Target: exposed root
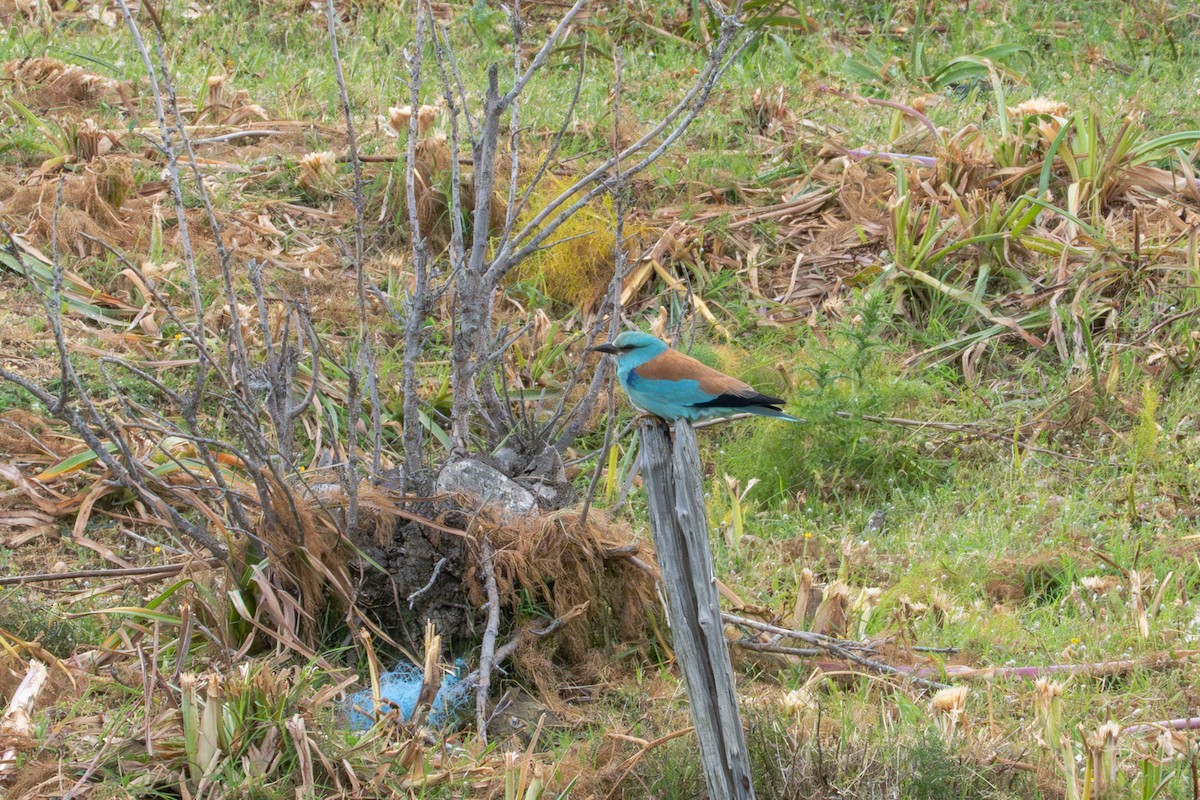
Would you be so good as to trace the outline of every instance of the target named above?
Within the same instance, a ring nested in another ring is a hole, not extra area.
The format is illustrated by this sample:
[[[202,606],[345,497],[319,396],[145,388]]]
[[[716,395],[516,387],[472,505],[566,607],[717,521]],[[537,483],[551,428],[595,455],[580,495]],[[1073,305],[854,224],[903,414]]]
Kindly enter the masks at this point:
[[[632,533],[625,525],[615,525],[593,510],[585,528],[581,528],[577,511],[531,518],[525,523],[486,524],[488,539],[494,551],[493,561],[501,604],[511,615],[534,606],[556,622],[555,631],[523,639],[514,659],[516,678],[537,690],[540,701],[565,721],[578,717],[564,701],[563,687],[604,681],[611,674],[608,657],[601,654],[618,642],[646,642],[652,618],[660,613],[654,587],[657,569],[653,554],[633,541]],[[485,606],[484,582],[477,565],[468,570],[467,584],[473,606]]]

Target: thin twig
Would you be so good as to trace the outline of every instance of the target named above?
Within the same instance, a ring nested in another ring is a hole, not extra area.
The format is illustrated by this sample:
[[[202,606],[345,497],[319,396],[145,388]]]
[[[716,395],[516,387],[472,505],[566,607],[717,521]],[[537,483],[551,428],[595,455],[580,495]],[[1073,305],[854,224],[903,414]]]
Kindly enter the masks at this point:
[[[616,202],[616,221],[614,241],[614,274],[609,286],[608,299],[612,307],[609,328],[609,339],[615,334],[621,318],[621,291],[628,266],[624,237],[625,219],[629,203],[624,180],[614,187]],[[610,390],[604,444],[586,493],[579,518],[581,530],[586,528],[587,519],[613,440],[616,410],[615,393]],[[613,95],[613,148],[616,160],[616,172],[620,174],[620,139],[623,48],[617,46],[614,63],[615,77]],[[598,390],[602,380],[608,378],[608,361],[604,360],[592,385]],[[576,411],[576,419],[590,415],[592,398],[587,398]],[[588,406],[585,414],[581,412],[584,405]]]
[[[936,127],[928,117],[911,106],[899,102],[875,98],[870,98],[840,90],[822,84],[817,87],[821,91],[832,94],[855,102],[895,109],[916,119],[930,132],[934,139],[940,141],[941,138]]]
[[[504,663],[514,653],[518,650],[523,640],[523,635],[518,635],[504,645],[496,649],[492,663],[493,669]],[[477,686],[480,680],[481,674],[480,670],[476,669],[466,675],[463,679],[463,684],[470,686]]]
[[[192,392],[181,405],[181,412],[192,436],[198,436],[200,429],[198,418],[210,374],[217,374],[226,386],[226,394],[248,436],[247,446],[261,451],[265,440],[258,428],[248,387],[249,360],[241,330],[236,292],[233,285],[230,257],[212,201],[194,152],[186,123],[181,114],[162,43],[162,30],[155,15],[150,14],[158,33],[156,41],[160,79],[139,28],[125,0],[119,0],[122,14],[147,71],[162,137],[161,148],[166,159],[168,180],[175,206],[180,242],[191,288],[194,326],[180,326],[198,353],[206,353],[208,346],[204,332],[204,306],[199,293],[199,280],[188,228],[177,154],[167,122],[166,108],[170,107],[195,183],[196,190],[203,202],[221,268],[226,299],[232,321],[231,336],[234,346],[232,371],[217,370],[209,358],[201,356]],[[218,486],[229,514],[240,529],[248,533],[252,527],[237,496],[230,492],[218,467],[210,453],[198,447],[199,454],[214,483]],[[259,470],[265,452],[246,460],[260,493],[267,491]],[[258,540],[251,536],[252,552],[261,552]],[[165,301],[158,301],[162,307],[170,307]],[[126,450],[122,439],[116,443]],[[170,520],[178,526],[178,522],[173,515]]]
[[[414,607],[415,600],[427,592],[432,588],[442,569],[449,559],[442,557],[435,565],[432,571],[430,578],[424,586],[412,592],[407,598],[408,606],[411,611]]]
[[[810,657],[818,655],[824,651],[818,648],[798,648],[758,641],[744,637],[734,642],[740,648],[757,652],[761,652],[802,657]]]
[[[580,97],[586,71],[587,63],[586,59],[587,47],[581,43],[579,64],[577,76],[571,99],[567,106],[562,123],[552,139],[549,147],[537,171],[523,193],[515,209],[510,207],[509,214],[512,220],[506,220],[506,227],[500,240],[502,246],[511,239],[512,225],[519,217],[531,195],[537,188],[553,162],[564,137],[574,119],[575,110]],[[513,157],[515,162],[516,156],[515,151]]]
[[[352,199],[355,215],[353,263],[356,279],[356,307],[358,319],[358,342],[354,352],[347,354],[346,366],[348,389],[348,418],[346,443],[348,463],[341,476],[350,501],[346,513],[346,530],[353,530],[357,527],[358,511],[359,457],[357,437],[357,423],[361,414],[364,371],[368,390],[375,397],[375,373],[368,334],[364,257],[365,225],[362,166],[358,156],[357,139],[337,40],[337,14],[333,0],[326,0],[326,15],[331,58],[333,62],[346,129],[346,137],[353,175]],[[380,466],[381,440],[381,422],[378,402],[372,402],[373,438],[372,461],[373,474],[378,474]]]
[[[651,741],[642,741],[640,750],[625,760],[622,764],[623,771],[604,800],[611,800],[617,792],[620,785],[640,761],[652,750],[668,742],[695,732],[695,727],[689,727],[675,731]]]
[[[501,248],[489,270],[490,276],[497,281],[535,249],[564,222],[598,195],[609,190],[620,177],[609,172],[620,159],[630,158],[639,153],[664,132],[669,130],[656,147],[623,172],[623,178],[627,179],[652,165],[684,134],[706,105],[711,93],[720,79],[755,37],[745,34],[745,24],[740,20],[743,0],[737,0],[733,12],[721,16],[720,36],[710,51],[707,61],[684,97],[654,126],[636,141],[577,181],[546,206]],[[740,35],[742,40],[736,49],[732,45]],[[558,211],[573,198],[578,198],[564,209]]]
[[[1200,717],[1187,717],[1140,724],[1127,727],[1121,730],[1123,735],[1157,732],[1164,730],[1193,730],[1200,729]]]
[[[417,209],[415,160],[418,132],[418,113],[410,114],[405,164],[405,187],[413,268],[414,286],[404,302],[404,353],[402,364],[404,478],[406,490],[428,493],[432,483],[427,474],[424,431],[420,418],[420,401],[418,393],[417,367],[425,346],[425,324],[430,301],[426,240],[420,225]],[[425,42],[425,16],[422,11],[422,3],[418,0],[416,7],[416,31],[406,59],[409,75],[411,109],[418,109],[422,80],[422,67]]]

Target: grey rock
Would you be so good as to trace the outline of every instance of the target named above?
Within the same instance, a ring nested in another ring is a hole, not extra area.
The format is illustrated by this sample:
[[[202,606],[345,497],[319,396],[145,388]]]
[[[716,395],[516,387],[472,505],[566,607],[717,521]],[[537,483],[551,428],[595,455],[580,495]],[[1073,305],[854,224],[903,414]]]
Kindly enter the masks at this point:
[[[525,516],[535,512],[538,504],[533,494],[491,466],[475,460],[465,460],[452,463],[443,468],[438,477],[436,486],[439,493],[457,496],[467,509],[472,511],[480,509],[497,514],[502,517]]]
[[[533,459],[526,474],[521,476],[522,483],[537,497],[542,508],[550,510],[557,510],[572,504],[577,500],[577,495],[568,477],[561,456],[555,448],[547,447],[543,452]]]
[[[491,462],[502,472],[507,475],[515,475],[523,471],[527,464],[529,459],[521,453],[519,449],[509,444],[504,444],[491,455]]]

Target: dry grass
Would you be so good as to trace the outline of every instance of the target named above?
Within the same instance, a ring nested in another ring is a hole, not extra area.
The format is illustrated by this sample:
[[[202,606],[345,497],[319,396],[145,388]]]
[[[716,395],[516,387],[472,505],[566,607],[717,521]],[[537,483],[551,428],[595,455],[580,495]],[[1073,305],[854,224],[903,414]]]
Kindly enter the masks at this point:
[[[449,212],[454,177],[452,167],[452,150],[445,135],[438,133],[428,134],[421,128],[420,138],[415,146],[415,181],[416,215],[421,232],[428,240],[428,244],[435,253],[443,251],[452,239],[453,227]],[[461,165],[458,190],[464,212],[463,227],[464,240],[469,243],[476,197],[472,172],[468,166]],[[507,211],[507,201],[499,183],[490,203],[490,230],[497,232],[503,229]],[[394,121],[392,126],[401,125],[397,130],[408,133],[407,121]],[[501,164],[497,169],[497,174],[505,174]],[[406,212],[404,219],[407,224],[408,217]]]
[[[34,100],[38,110],[65,110],[73,106],[92,107],[100,101],[130,103],[130,87],[114,80],[84,69],[78,66],[47,57],[34,58],[9,61],[3,65],[4,73],[21,91],[23,96]]]
[[[579,723],[585,716],[563,698],[572,687],[604,685],[620,680],[606,653],[614,647],[644,649],[655,631],[663,627],[654,586],[657,573],[655,557],[625,523],[612,523],[595,511],[582,528],[576,512],[561,512],[543,517],[495,525],[478,522],[476,536],[486,536],[494,550],[495,573],[502,605],[517,618],[529,617],[531,612],[545,621],[556,621],[553,635],[526,638],[514,657],[517,680],[532,687],[540,701],[562,719]],[[481,609],[486,602],[482,576],[473,568],[466,583],[472,603]]]

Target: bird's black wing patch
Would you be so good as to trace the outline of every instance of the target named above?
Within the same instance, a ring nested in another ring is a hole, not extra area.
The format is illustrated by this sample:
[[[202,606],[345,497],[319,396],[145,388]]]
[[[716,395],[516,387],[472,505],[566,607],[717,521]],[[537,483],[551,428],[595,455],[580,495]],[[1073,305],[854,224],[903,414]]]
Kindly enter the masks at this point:
[[[692,408],[729,408],[763,406],[775,408],[786,402],[782,399],[768,396],[755,392],[756,393],[743,395],[731,393],[725,393],[703,402],[690,404]]]

